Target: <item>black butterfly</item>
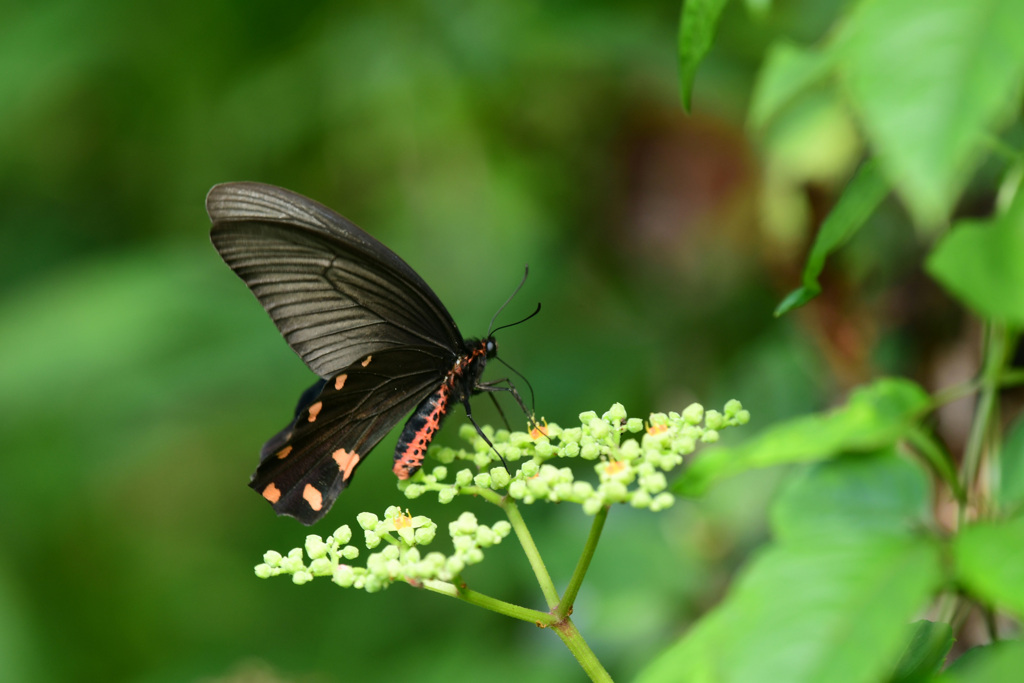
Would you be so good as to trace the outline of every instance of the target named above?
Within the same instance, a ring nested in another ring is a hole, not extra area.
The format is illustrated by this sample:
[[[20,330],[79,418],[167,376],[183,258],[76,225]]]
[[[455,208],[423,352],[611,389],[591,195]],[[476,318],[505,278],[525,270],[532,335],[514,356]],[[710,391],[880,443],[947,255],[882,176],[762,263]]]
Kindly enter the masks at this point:
[[[301,396],[292,423],[263,446],[260,464],[249,485],[269,501],[278,514],[291,515],[308,526],[324,516],[372,448],[411,410],[415,409],[398,440],[393,469],[399,479],[406,479],[419,469],[427,447],[453,401],[462,403],[472,421],[469,396],[482,391],[510,391],[523,408],[523,404],[510,381],[480,382],[487,361],[495,356],[497,347],[492,333],[482,340],[465,340],[440,300],[415,271],[388,248],[333,210],[289,190],[257,182],[217,184],[208,194],[205,205],[212,222],[211,240],[225,262],[252,290],[293,349],[321,379]]]

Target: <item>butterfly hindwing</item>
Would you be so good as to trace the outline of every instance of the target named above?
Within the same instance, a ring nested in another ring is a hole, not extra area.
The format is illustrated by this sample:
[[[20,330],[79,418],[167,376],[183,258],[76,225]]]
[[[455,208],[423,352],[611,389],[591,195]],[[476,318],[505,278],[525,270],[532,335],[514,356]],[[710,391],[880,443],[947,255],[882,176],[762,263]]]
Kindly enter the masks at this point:
[[[428,346],[455,356],[461,350],[462,336],[447,310],[418,274],[393,252],[333,210],[289,190],[259,183],[242,182],[216,185],[207,196],[207,209],[213,224],[210,237],[223,259],[252,290],[296,353],[322,378],[333,377],[358,360],[385,349],[412,346]]]
[[[320,392],[306,391],[290,426],[267,442],[261,454],[261,462],[249,485],[266,498],[278,514],[293,516],[308,525],[320,519],[351,480],[355,470],[375,445],[408,413],[437,388],[444,379],[452,360],[432,347],[406,347],[382,350],[357,361],[332,378],[318,382]]]

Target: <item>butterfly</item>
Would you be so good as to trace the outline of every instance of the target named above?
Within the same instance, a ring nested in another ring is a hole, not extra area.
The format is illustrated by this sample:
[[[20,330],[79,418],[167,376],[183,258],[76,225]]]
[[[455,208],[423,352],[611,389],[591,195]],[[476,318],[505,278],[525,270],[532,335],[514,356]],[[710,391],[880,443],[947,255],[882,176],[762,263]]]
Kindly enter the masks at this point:
[[[496,357],[497,345],[491,331],[483,340],[464,339],[448,311],[422,278],[390,249],[333,210],[289,190],[252,181],[214,185],[205,201],[212,224],[211,241],[227,265],[242,279],[264,307],[292,349],[320,379],[301,395],[292,422],[263,446],[259,465],[249,485],[264,497],[279,515],[289,515],[310,526],[324,516],[372,449],[411,410],[395,449],[393,470],[399,479],[409,479],[421,466],[426,449],[453,404],[461,402],[474,425],[468,397],[479,392],[509,391],[529,415],[513,384],[506,379],[485,383],[480,380],[488,360]]]

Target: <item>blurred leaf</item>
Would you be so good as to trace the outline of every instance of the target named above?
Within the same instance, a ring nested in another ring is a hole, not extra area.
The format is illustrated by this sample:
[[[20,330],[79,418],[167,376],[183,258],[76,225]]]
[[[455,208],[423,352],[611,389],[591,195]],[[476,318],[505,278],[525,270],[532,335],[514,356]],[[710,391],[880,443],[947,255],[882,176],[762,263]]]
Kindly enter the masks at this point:
[[[1017,683],[1021,678],[1021,672],[1024,668],[1024,644],[1020,641],[1002,641],[992,645],[972,649],[963,655],[940,676],[933,679],[936,683]]]
[[[1024,518],[1018,518],[1011,521],[985,522],[969,526],[960,531],[953,543],[959,580],[973,593],[983,600],[1013,611],[1019,616],[1024,614]]]
[[[1024,5],[1016,0],[890,0],[859,3],[835,48],[840,49],[838,66],[854,109],[859,113],[866,133],[884,171],[918,222],[928,227],[942,223],[949,215],[979,158],[986,134],[1003,123],[1019,104],[1024,58],[1024,41],[1020,40],[1019,29],[1024,23]]]
[[[937,544],[912,532],[917,512],[928,504],[927,487],[906,485],[902,475],[889,479],[901,461],[889,450],[864,459],[848,458],[816,468],[782,495],[775,508],[779,539],[747,568],[724,602],[638,677],[643,683],[702,681],[866,682],[879,680],[897,664],[907,624],[942,583],[941,558]],[[858,529],[858,496],[865,495],[865,482],[870,482],[871,505],[881,508],[868,530]],[[818,495],[817,488],[828,488],[835,496],[835,510],[828,510],[829,498]],[[801,510],[800,534],[790,530]]]
[[[954,635],[949,624],[942,622],[922,620],[911,626],[912,635],[889,683],[920,683],[927,680],[940,670],[955,641]]]
[[[788,294],[773,313],[778,317],[806,303],[821,292],[821,287],[818,281],[828,255],[837,250],[861,228],[887,194],[888,186],[878,171],[874,160],[863,164],[850,182],[818,232],[804,268],[801,287]]]
[[[929,395],[915,383],[899,378],[881,379],[854,391],[846,405],[832,411],[799,417],[773,426],[754,438],[737,446],[709,449],[696,457],[672,487],[676,492],[685,495],[700,495],[714,481],[752,469],[784,464],[825,460],[844,452],[875,450],[892,444],[903,436],[930,404]]]
[[[1013,202],[1004,214],[990,220],[961,220],[938,244],[926,260],[926,271],[952,294],[983,317],[990,317],[1019,324],[1024,323],[1024,192],[1018,192]]]
[[[754,87],[748,120],[749,126],[759,130],[782,109],[789,105],[797,95],[824,79],[833,65],[833,53],[810,50],[787,41],[781,41],[770,46]]]
[[[681,91],[684,110],[690,112],[692,88],[697,68],[709,49],[713,40],[718,20],[727,0],[684,0],[681,13],[678,43]]]
[[[849,456],[815,466],[788,488],[772,508],[772,525],[776,539],[781,542],[813,544],[840,537],[848,540],[865,535],[875,537],[907,534],[920,527],[927,517],[930,486],[928,476],[917,464],[896,455],[892,448],[874,454]]]

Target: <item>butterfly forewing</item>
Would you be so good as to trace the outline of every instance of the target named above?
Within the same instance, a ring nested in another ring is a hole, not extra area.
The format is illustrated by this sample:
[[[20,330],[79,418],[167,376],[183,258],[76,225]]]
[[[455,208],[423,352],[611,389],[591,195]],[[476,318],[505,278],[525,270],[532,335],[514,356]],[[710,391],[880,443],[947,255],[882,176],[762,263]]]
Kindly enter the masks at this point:
[[[461,350],[462,337],[450,315],[431,290],[411,268],[384,245],[335,212],[307,198],[284,189],[257,183],[229,183],[215,186],[207,196],[207,209],[213,224],[210,237],[221,256],[255,294],[296,353],[321,377],[331,377],[365,356],[384,349],[411,346],[432,346],[454,359]]]
[[[290,426],[268,442],[261,455],[261,463],[249,485],[265,497],[278,513],[292,516],[307,524],[312,524],[324,515],[372,448],[411,410],[436,389],[445,376],[448,360],[430,347],[415,347],[383,350],[355,363],[324,383],[318,395],[306,397]]]

